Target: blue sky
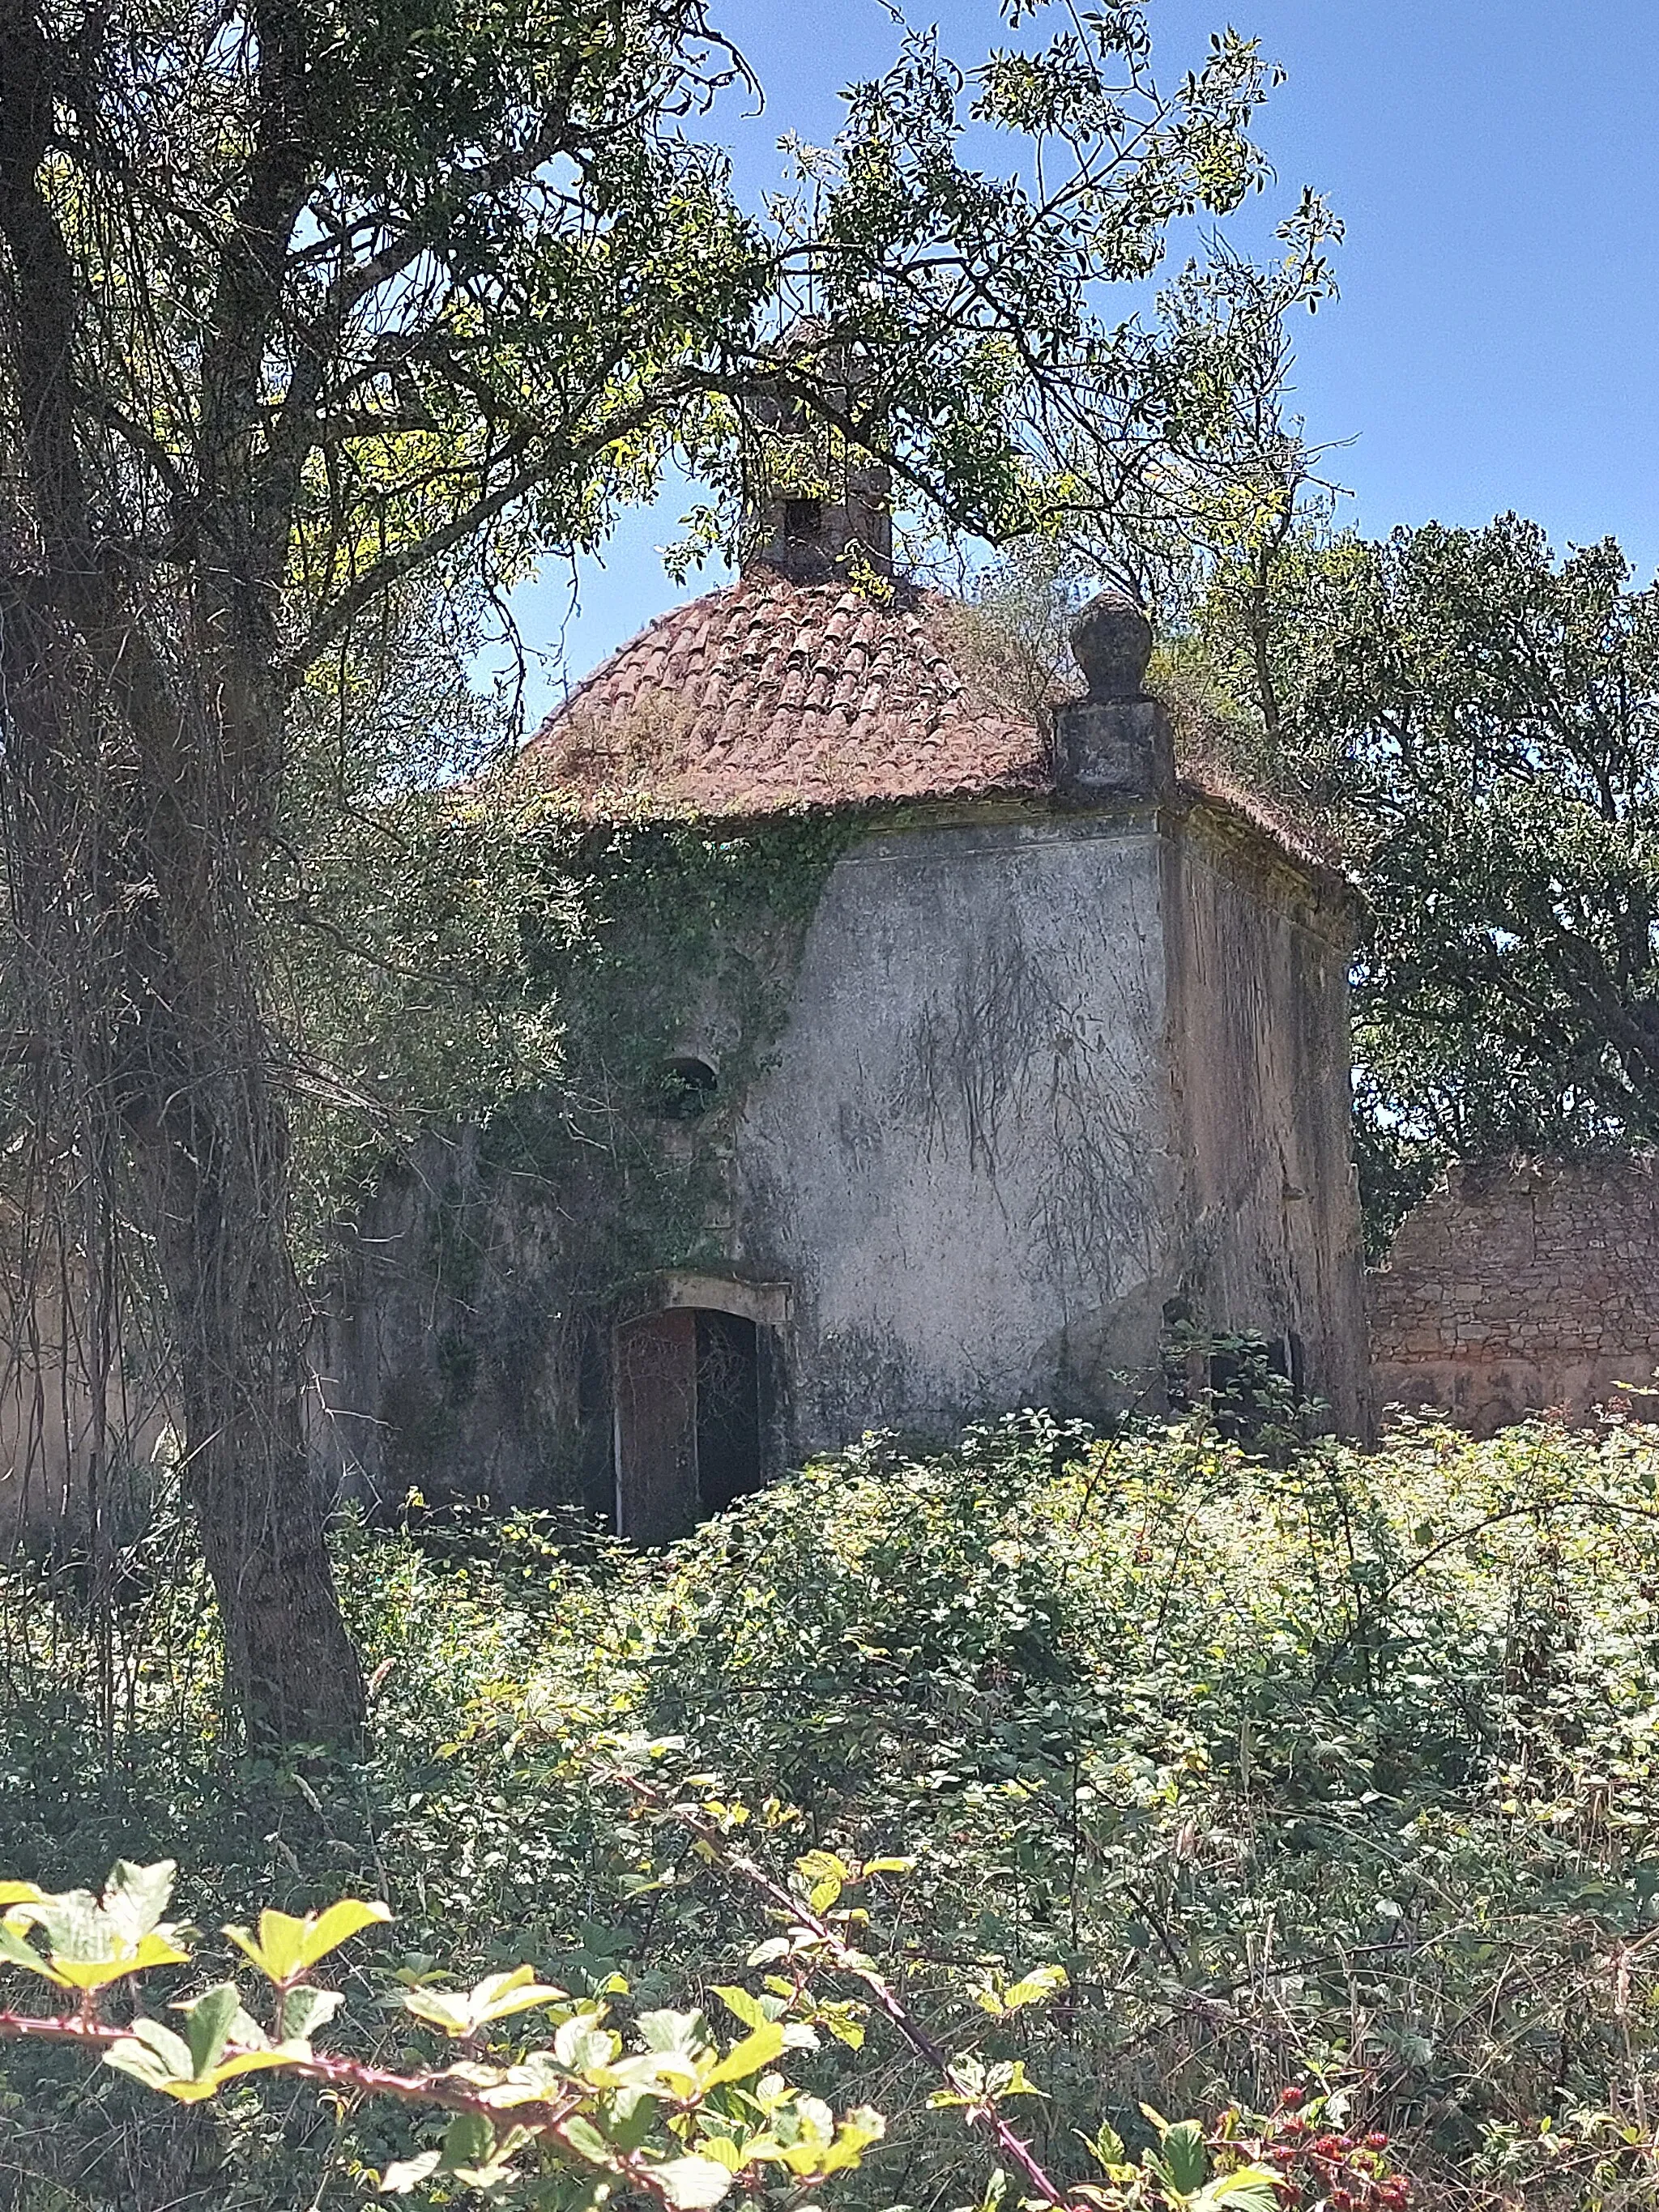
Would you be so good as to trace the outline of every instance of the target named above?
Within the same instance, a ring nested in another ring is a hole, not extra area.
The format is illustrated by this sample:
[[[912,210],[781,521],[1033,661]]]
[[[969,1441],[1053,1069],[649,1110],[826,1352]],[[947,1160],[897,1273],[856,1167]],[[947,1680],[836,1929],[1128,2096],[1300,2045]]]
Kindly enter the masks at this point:
[[[1659,10],[1650,0],[1150,0],[1160,75],[1170,79],[1201,56],[1210,31],[1231,21],[1290,71],[1257,127],[1281,182],[1233,233],[1259,249],[1304,183],[1324,191],[1346,223],[1340,302],[1299,327],[1296,404],[1316,439],[1352,439],[1332,468],[1356,495],[1348,513],[1368,533],[1428,519],[1476,523],[1511,507],[1543,522],[1559,546],[1616,534],[1647,578],[1659,564]],[[712,11],[753,62],[767,93],[766,113],[746,120],[736,106],[717,122],[748,194],[776,179],[780,131],[827,140],[836,128],[840,85],[884,65],[899,36],[880,0],[719,0]],[[574,679],[675,596],[653,549],[674,535],[680,501],[629,519],[600,564],[584,565],[571,619],[569,580],[550,578],[518,595],[527,642],[554,655],[563,631],[563,675]],[[996,0],[937,0],[909,19],[939,24],[946,50],[968,61],[1000,36]],[[535,676],[532,708],[552,696],[562,673],[550,659]]]

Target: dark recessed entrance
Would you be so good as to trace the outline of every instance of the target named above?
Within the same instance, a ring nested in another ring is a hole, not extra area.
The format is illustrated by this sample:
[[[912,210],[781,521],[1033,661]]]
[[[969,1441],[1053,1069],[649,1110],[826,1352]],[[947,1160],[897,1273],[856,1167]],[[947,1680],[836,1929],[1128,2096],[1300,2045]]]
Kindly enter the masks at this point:
[[[674,1308],[621,1325],[616,1334],[616,1454],[618,1527],[623,1534],[642,1544],[668,1543],[762,1486],[764,1477],[764,1403],[771,1334],[744,1316],[711,1309]]]
[[[714,1311],[696,1313],[696,1449],[699,1502],[703,1516],[720,1513],[762,1486],[761,1367],[757,1323],[744,1317]]]

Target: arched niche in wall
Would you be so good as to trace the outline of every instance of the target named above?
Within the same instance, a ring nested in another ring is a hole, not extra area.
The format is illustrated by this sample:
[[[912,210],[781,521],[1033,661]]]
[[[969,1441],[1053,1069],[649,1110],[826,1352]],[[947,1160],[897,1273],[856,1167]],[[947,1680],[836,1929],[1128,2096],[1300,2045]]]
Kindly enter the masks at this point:
[[[787,1287],[684,1272],[665,1275],[623,1306],[611,1333],[617,1522],[619,1533],[643,1545],[670,1542],[759,1487],[776,1471],[773,1439],[789,1300]]]

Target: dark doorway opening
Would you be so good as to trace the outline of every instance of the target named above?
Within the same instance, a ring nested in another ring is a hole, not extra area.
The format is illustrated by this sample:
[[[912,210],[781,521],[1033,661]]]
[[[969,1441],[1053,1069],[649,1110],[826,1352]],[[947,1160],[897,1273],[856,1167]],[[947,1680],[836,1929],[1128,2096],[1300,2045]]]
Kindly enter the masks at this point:
[[[765,1397],[769,1370],[769,1333],[747,1317],[710,1309],[673,1308],[619,1326],[615,1340],[615,1434],[617,1522],[620,1533],[643,1544],[669,1543],[762,1486],[765,1479]]]
[[[724,1512],[739,1498],[760,1488],[763,1481],[761,1372],[757,1323],[744,1317],[714,1311],[696,1313],[696,1452],[699,1499],[703,1517]]]

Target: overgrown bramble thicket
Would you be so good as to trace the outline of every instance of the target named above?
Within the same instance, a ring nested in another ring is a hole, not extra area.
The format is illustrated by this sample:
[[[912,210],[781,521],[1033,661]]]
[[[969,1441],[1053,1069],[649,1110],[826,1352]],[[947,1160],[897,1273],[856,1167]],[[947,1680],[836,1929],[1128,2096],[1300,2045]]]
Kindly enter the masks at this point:
[[[1420,2207],[1629,2208],[1654,2199],[1658,1948],[1659,1435],[1630,1426],[1579,1439],[1535,1426],[1478,1445],[1437,1427],[1407,1428],[1370,1458],[1322,1443],[1275,1468],[1193,1423],[1101,1443],[1024,1415],[925,1459],[879,1439],[768,1492],[671,1554],[651,1559],[544,1522],[342,1534],[341,1575],[376,1687],[376,1755],[362,1767],[283,1768],[240,1759],[214,1717],[213,1616],[199,1586],[173,1577],[164,1529],[135,1554],[117,1668],[131,1692],[113,1741],[98,1740],[71,1586],[12,1588],[0,1818],[7,1872],[55,1889],[99,1878],[114,1856],[180,1861],[179,1909],[208,1932],[267,1905],[299,1912],[349,1893],[386,1899],[396,1922],[352,1951],[337,2047],[396,2063],[411,2033],[400,2002],[411,1978],[465,1981],[526,1961],[578,1996],[625,1978],[624,2012],[702,2003],[715,1986],[765,1987],[766,1901],[614,1778],[631,1761],[671,1802],[747,1806],[741,1847],[783,1873],[808,1851],[914,1861],[842,1897],[871,1916],[859,1939],[935,2042],[988,2067],[1018,2061],[1042,2094],[1006,2109],[1068,2187],[1102,2179],[1079,2133],[1149,2140],[1143,2113],[1285,2112],[1284,2088],[1335,2099],[1321,2120],[1358,2142],[1376,2132]],[[395,2105],[327,2103],[307,2086],[234,2084],[216,2103],[175,2112],[83,2055],[7,2047],[0,2201],[33,2212],[222,2206],[245,2212],[359,2201],[361,2179],[438,2138]],[[933,2096],[938,2086],[874,2006],[857,2048],[827,2032],[792,2076],[839,2112],[868,2104],[886,2115],[885,2138],[830,2188],[843,2204],[951,2208],[1026,2192]],[[1299,2202],[1341,2207],[1291,2134],[1274,2136]],[[1048,2002],[1006,2009],[1010,1986],[1048,1965],[1065,1970]],[[861,2006],[868,1989],[830,1975],[819,1994]],[[198,1968],[238,1963],[204,1933]]]

